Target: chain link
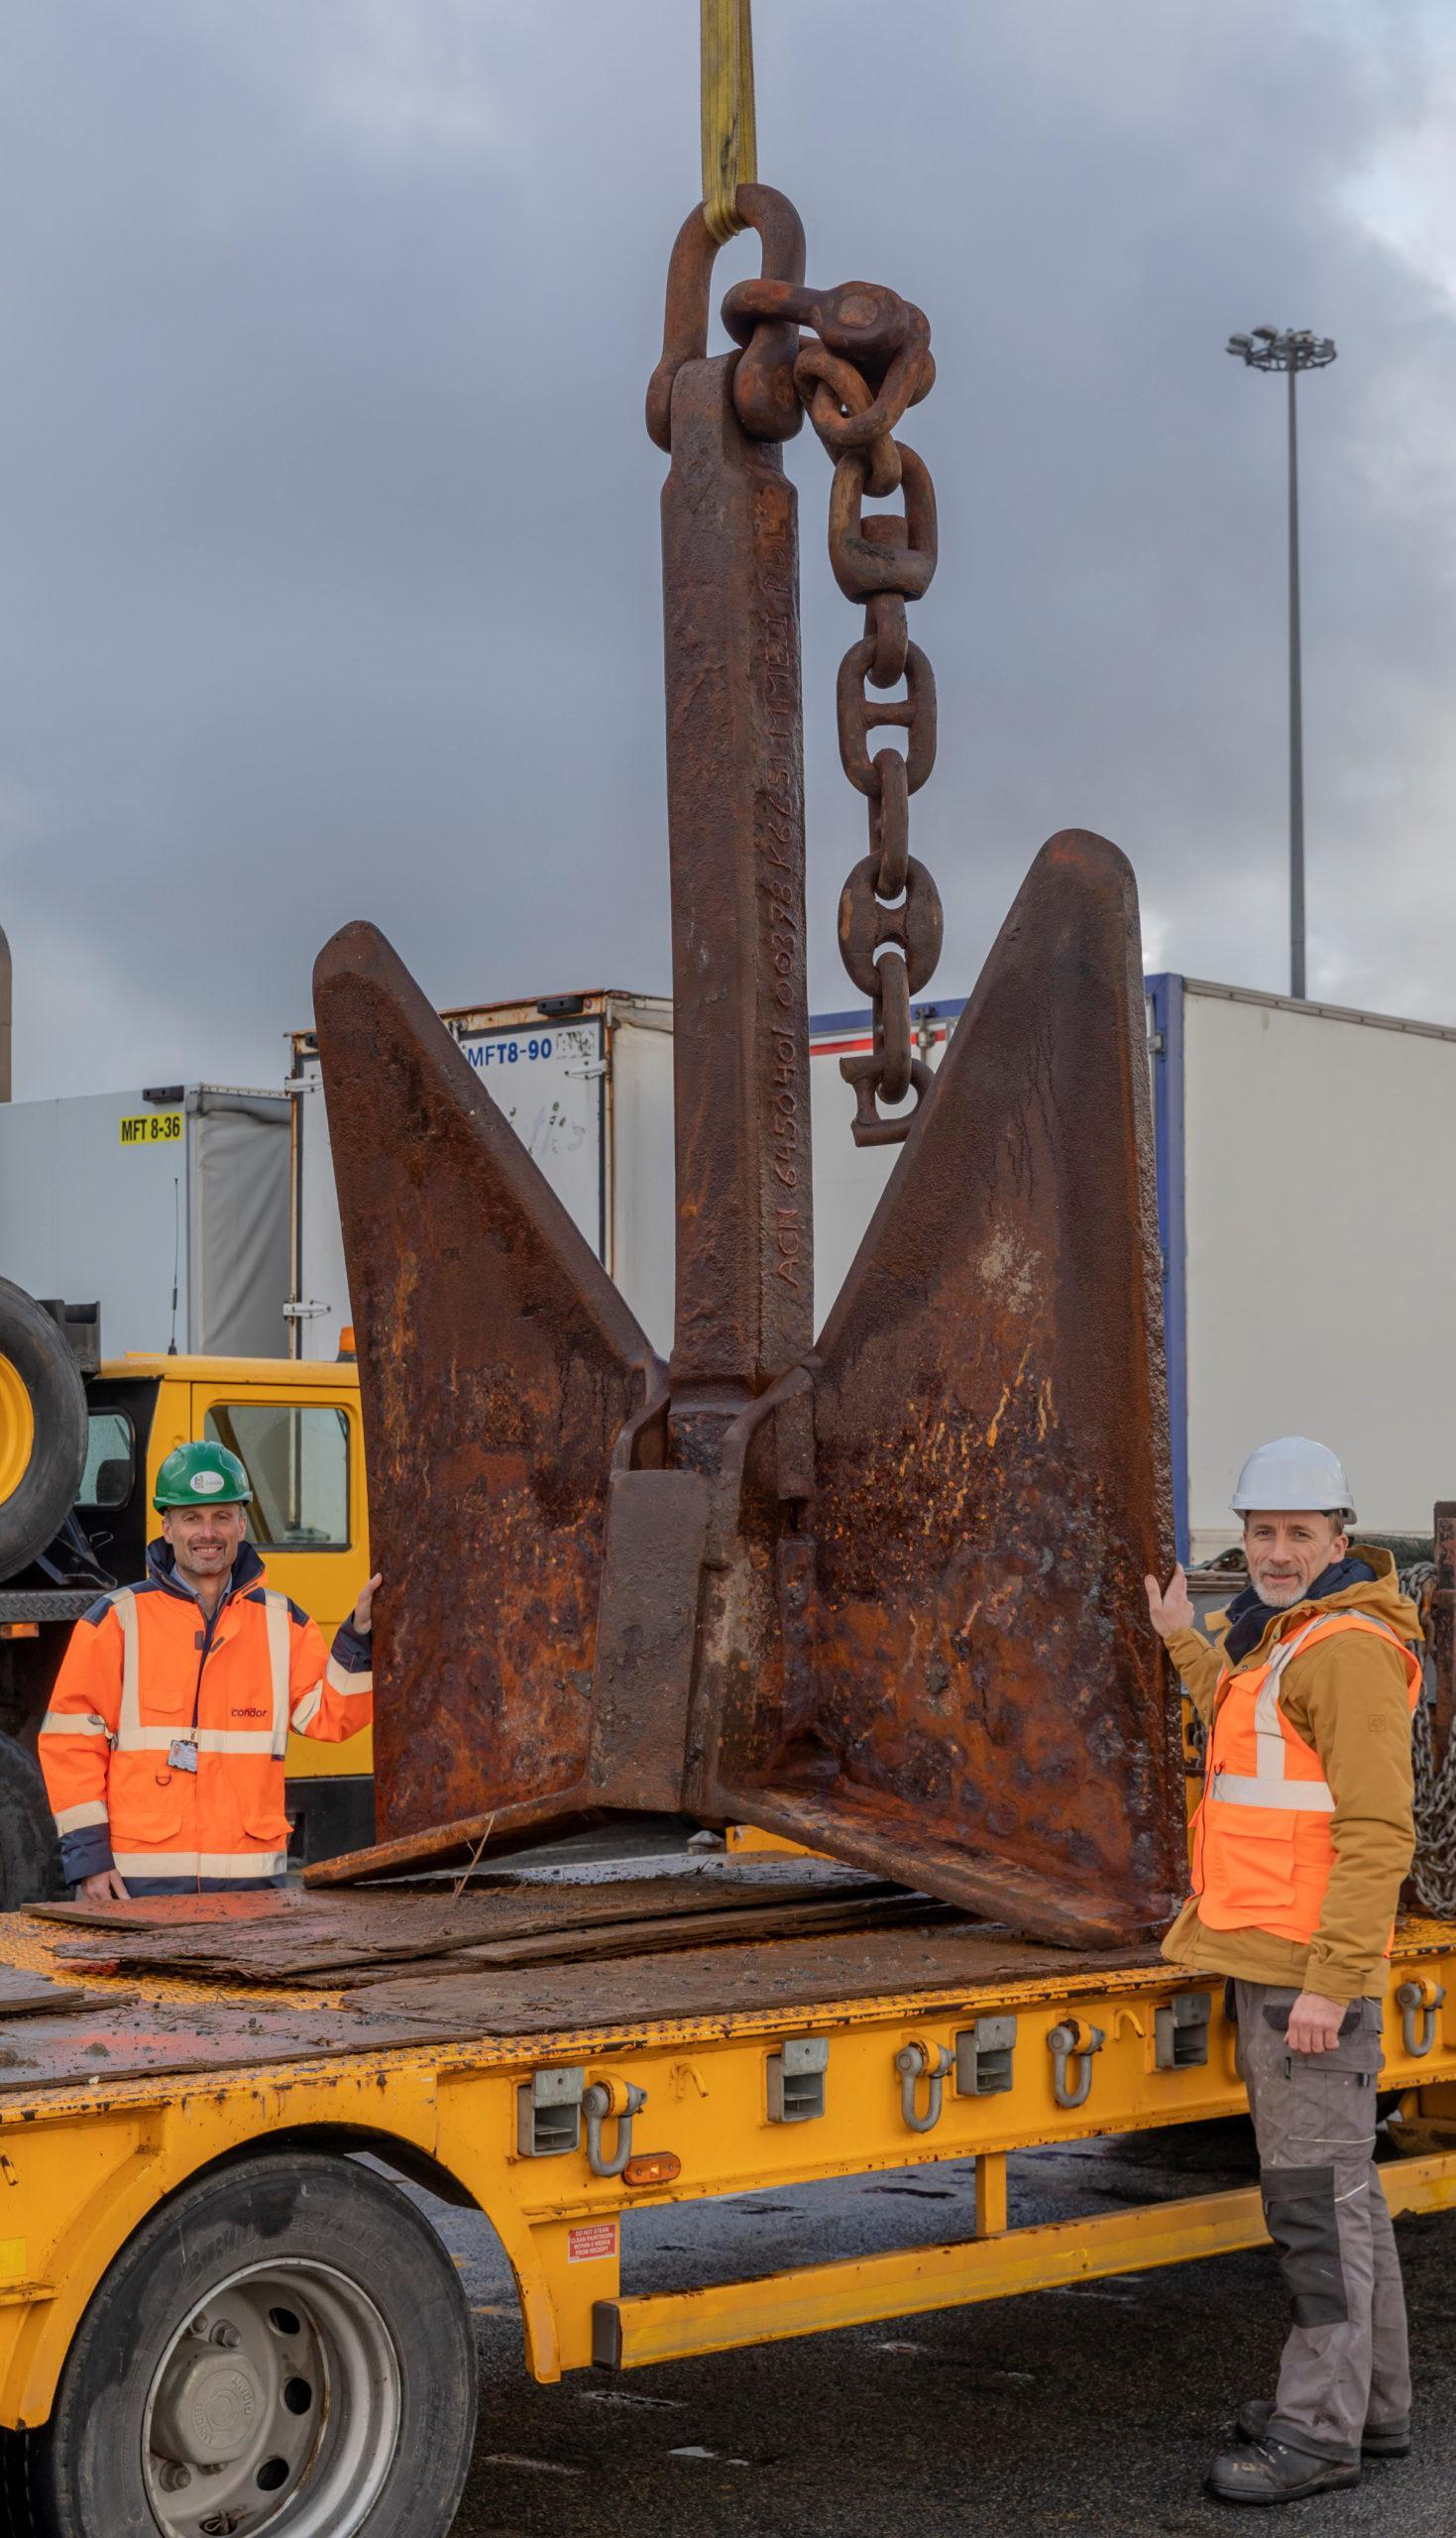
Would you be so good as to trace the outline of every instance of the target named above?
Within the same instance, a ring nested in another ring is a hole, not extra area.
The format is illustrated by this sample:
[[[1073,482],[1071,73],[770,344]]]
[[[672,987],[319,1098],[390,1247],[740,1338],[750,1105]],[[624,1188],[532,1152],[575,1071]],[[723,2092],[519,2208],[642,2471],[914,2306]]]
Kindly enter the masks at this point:
[[[944,922],[940,896],[929,870],[909,853],[909,801],[933,772],[937,736],[937,694],[930,662],[908,635],[906,607],[927,591],[937,566],[937,509],[930,472],[916,451],[892,437],[891,424],[930,385],[929,328],[920,312],[906,304],[906,337],[873,395],[870,382],[842,355],[811,346],[799,355],[794,376],[818,435],[836,461],[829,506],[829,550],[836,581],[848,601],[864,605],[864,635],[845,652],[836,685],[839,741],[843,773],[868,803],[869,856],[854,866],[841,894],[838,921],[845,971],[872,1004],[871,1051],[841,1060],[841,1073],[856,1095],[853,1137],[857,1145],[894,1143],[904,1138],[915,1111],[890,1116],[912,1093],[916,1110],[933,1083],[930,1070],[915,1050],[911,998],[925,986],[940,958]],[[864,517],[864,501],[900,491],[903,513]],[[869,754],[868,734],[886,727],[905,731],[904,750],[885,745]],[[882,695],[904,680],[903,701]]]
[[[840,899],[839,932],[843,966],[872,1008],[872,1049],[841,1061],[841,1074],[855,1091],[854,1141],[862,1146],[903,1140],[933,1078],[916,1049],[911,1003],[938,965],[944,918],[935,881],[909,852],[909,801],[934,769],[937,728],[936,683],[925,653],[909,639],[906,609],[929,588],[938,559],[936,501],[930,472],[916,451],[893,436],[904,411],[927,396],[935,378],[928,321],[917,307],[882,287],[855,282],[822,293],[771,279],[735,286],[724,301],[724,321],[752,364],[783,357],[764,350],[768,329],[789,320],[814,332],[799,338],[792,385],[835,465],[829,505],[829,551],[834,576],[846,599],[865,608],[864,634],[845,653],[836,682],[839,747],[845,775],[867,804],[870,855],[853,867]],[[739,420],[754,433],[762,393],[755,368],[734,392]],[[903,495],[903,513],[864,516],[864,501]],[[905,748],[869,747],[869,735],[888,727],[905,732]],[[891,1114],[912,1094],[915,1107],[899,1116]],[[904,680],[903,698],[884,695]]]

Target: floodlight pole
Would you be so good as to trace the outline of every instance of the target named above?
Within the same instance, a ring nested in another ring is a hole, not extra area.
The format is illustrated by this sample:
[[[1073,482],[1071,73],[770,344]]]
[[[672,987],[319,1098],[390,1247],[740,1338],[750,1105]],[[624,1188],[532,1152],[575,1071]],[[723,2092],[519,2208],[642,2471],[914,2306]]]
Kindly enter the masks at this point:
[[[1287,367],[1288,385],[1288,565],[1289,819],[1290,996],[1302,1001],[1306,992],[1301,645],[1299,566],[1296,407],[1297,363],[1292,338],[1288,339]]]
[[[1301,639],[1298,518],[1296,380],[1300,370],[1327,366],[1337,355],[1332,340],[1315,338],[1310,331],[1259,327],[1251,335],[1232,336],[1226,348],[1250,366],[1266,370],[1283,369],[1288,377],[1289,786],[1289,870],[1290,995],[1302,1001],[1306,990]]]

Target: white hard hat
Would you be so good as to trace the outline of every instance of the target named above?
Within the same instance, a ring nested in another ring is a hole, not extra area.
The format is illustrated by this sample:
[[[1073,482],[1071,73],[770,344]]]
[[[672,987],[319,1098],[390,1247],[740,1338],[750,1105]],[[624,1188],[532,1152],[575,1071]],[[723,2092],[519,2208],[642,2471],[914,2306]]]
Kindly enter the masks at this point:
[[[1280,1438],[1257,1448],[1244,1463],[1231,1502],[1233,1512],[1309,1510],[1354,1516],[1353,1498],[1348,1477],[1338,1457],[1325,1444],[1295,1436]]]

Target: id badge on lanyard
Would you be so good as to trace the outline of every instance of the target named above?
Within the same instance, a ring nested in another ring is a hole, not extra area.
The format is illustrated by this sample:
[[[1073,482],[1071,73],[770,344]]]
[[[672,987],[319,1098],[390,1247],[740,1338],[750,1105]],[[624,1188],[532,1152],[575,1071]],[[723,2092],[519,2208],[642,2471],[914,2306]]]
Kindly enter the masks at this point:
[[[197,1744],[189,1738],[177,1738],[172,1741],[168,1751],[168,1765],[171,1769],[192,1775],[198,1773]]]

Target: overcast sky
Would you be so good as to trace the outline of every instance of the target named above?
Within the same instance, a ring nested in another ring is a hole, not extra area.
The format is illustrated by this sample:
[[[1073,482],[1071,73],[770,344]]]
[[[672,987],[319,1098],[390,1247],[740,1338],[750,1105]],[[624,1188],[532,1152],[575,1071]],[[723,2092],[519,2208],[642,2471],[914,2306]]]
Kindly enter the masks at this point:
[[[18,1096],[180,1080],[279,1081],[319,943],[348,915],[374,917],[439,1003],[668,981],[656,493],[665,464],[641,427],[671,237],[697,194],[697,0],[10,0],[0,122],[1,549],[0,913],[15,952]],[[947,900],[943,991],[962,994],[1031,856],[1057,826],[1098,827],[1130,852],[1141,879],[1147,965],[1275,989],[1287,984],[1284,388],[1225,357],[1227,333],[1263,321],[1331,333],[1340,359],[1301,389],[1311,993],[1456,1024],[1456,30],[1414,0],[757,0],[760,169],[804,213],[811,281],[884,280],[929,312],[940,378],[912,432],[940,488],[942,568],[914,629],[939,670],[942,750],[913,831]],[[828,462],[807,432],[790,454],[802,497],[812,1003],[853,1003],[834,951],[835,898],[864,832],[834,751],[833,669],[856,628],[823,557]],[[750,266],[742,242],[719,262],[725,285]]]

